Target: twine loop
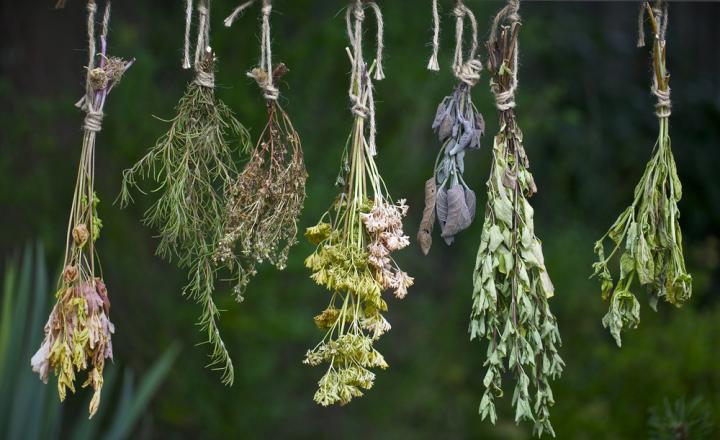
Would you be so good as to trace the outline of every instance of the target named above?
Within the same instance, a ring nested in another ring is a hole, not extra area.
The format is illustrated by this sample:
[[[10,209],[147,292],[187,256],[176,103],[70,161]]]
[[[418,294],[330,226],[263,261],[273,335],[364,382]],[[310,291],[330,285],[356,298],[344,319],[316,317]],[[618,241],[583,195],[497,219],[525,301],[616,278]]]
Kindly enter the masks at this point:
[[[670,96],[671,96],[671,91],[669,85],[667,90],[660,90],[656,84],[655,80],[651,88],[652,93],[657,99],[655,106],[656,112],[656,116],[660,118],[668,118],[671,114],[671,110],[672,104]]]
[[[206,71],[201,69],[197,69],[195,75],[194,82],[199,85],[203,87],[210,88],[215,88],[215,76],[213,71]]]
[[[264,98],[269,101],[276,101],[279,96],[279,90],[274,84],[272,60],[271,31],[270,33],[270,16],[272,12],[272,4],[271,0],[262,0],[263,4],[261,11],[262,20],[261,35],[261,49],[259,65],[246,74],[247,76],[254,79],[263,92]],[[257,2],[257,0],[249,0],[236,7],[230,15],[225,19],[224,23],[226,27],[230,27],[238,16],[245,10]]]
[[[476,58],[478,43],[478,27],[476,19],[471,10],[466,6],[462,0],[458,0],[453,10],[453,14],[456,18],[456,43],[453,63],[452,65],[453,73],[457,79],[470,87],[475,86],[479,80],[483,68],[480,60]],[[464,51],[463,47],[465,18],[468,18],[471,26],[471,32],[470,47],[467,59],[464,59]]]
[[[104,114],[102,111],[88,110],[84,119],[83,128],[88,131],[96,133],[102,131],[102,125]]]

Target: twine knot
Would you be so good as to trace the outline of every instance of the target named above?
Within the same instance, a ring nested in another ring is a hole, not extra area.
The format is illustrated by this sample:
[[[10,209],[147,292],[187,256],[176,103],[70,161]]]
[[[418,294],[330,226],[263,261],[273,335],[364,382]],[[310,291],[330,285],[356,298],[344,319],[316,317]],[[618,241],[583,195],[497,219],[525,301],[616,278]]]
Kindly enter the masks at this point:
[[[475,86],[479,80],[481,76],[480,75],[483,69],[482,62],[477,59],[472,59],[459,66],[455,67],[454,71],[456,78],[471,87]]]
[[[656,110],[656,116],[660,118],[668,118],[671,114],[671,109],[672,105],[670,97],[670,93],[671,91],[669,87],[665,90],[660,90],[655,83],[652,85],[651,91],[653,95],[657,98],[657,102],[655,106]]]
[[[367,119],[370,109],[367,105],[363,104],[357,96],[351,96],[352,107],[351,108],[352,114],[359,117],[363,119]]]
[[[255,68],[246,74],[247,76],[255,80],[259,87],[262,89],[264,98],[267,100],[276,101],[279,96],[279,92],[278,88],[273,85],[269,80],[270,76],[266,71],[260,68]]]
[[[265,16],[269,16],[271,14],[272,10],[272,6],[271,4],[267,4],[263,6],[261,10],[263,15]]]
[[[198,4],[197,9],[199,15],[201,16],[205,16],[205,18],[208,14],[208,10],[207,8],[204,4],[200,3],[202,4]]]
[[[515,99],[515,92],[517,84],[514,80],[512,86],[507,90],[501,90],[499,85],[491,81],[491,91],[494,95],[496,107],[499,111],[506,111],[512,109],[516,106]]]
[[[102,123],[104,115],[102,111],[98,110],[88,110],[85,117],[83,127],[85,130],[96,133],[102,131]]]
[[[203,87],[210,88],[214,88],[215,84],[214,79],[215,81],[215,76],[213,71],[207,71],[197,68],[196,69],[196,75],[194,81],[197,84]]]
[[[365,13],[361,4],[359,0],[355,5],[353,9],[353,15],[356,20],[360,21],[364,21],[365,17]]]

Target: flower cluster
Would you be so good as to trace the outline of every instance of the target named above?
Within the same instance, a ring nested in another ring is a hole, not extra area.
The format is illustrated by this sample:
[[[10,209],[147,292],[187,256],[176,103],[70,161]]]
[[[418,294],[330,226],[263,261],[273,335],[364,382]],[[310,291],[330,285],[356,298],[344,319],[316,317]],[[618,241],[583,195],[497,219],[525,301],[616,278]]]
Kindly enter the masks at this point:
[[[395,296],[401,299],[407,294],[407,290],[413,283],[413,279],[398,267],[390,257],[391,253],[409,246],[409,237],[403,234],[402,219],[407,213],[408,209],[404,199],[395,204],[383,203],[375,205],[369,213],[360,216],[372,241],[368,246],[368,262],[377,272],[377,278],[384,289],[393,289]]]
[[[45,326],[45,337],[39,349],[31,359],[32,368],[39,376],[43,382],[47,383],[50,368],[58,377],[58,391],[61,401],[65,399],[67,389],[75,392],[75,374],[90,368],[87,379],[82,386],[91,386],[94,390],[89,409],[91,417],[98,409],[103,381],[103,372],[105,360],[113,357],[111,336],[114,332],[114,326],[109,319],[110,303],[104,282],[99,277],[92,280],[80,280],[79,271],[76,266],[67,266],[63,272],[63,285],[56,295],[58,301],[55,305]]]

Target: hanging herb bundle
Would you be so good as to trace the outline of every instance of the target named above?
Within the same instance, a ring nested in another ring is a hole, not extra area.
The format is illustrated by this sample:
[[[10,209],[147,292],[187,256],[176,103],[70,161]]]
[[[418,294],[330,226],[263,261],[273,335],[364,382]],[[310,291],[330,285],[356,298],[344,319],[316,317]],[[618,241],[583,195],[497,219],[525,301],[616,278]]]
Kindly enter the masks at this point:
[[[666,34],[668,15],[667,2],[658,1],[654,9],[645,1],[641,6],[639,24],[640,37],[637,46],[644,46],[644,25],[646,13],[649,18],[654,37],[652,53],[653,78],[651,91],[657,97],[656,112],[659,122],[659,135],[650,160],[634,192],[633,202],[618,218],[608,231],[594,246],[598,261],[593,265],[594,275],[600,279],[602,286],[602,299],[611,301],[609,310],[602,320],[603,326],[608,329],[620,347],[622,330],[637,328],[640,320],[640,303],[631,289],[635,280],[648,291],[650,307],[655,311],[660,298],[678,307],[690,299],[692,291],[692,278],[686,271],[683,253],[678,204],[682,196],[682,189],[671,148],[669,132],[669,118],[671,111],[669,76],[666,66]],[[615,283],[608,267],[611,259],[619,253],[620,279]],[[612,242],[610,252],[606,257],[604,244],[608,239]]]
[[[489,53],[488,67],[492,75],[491,86],[499,113],[500,131],[494,139],[491,173],[487,183],[488,195],[484,224],[474,274],[473,303],[469,331],[472,339],[483,338],[488,342],[487,359],[484,364],[487,369],[483,382],[485,389],[479,408],[480,415],[495,424],[496,419],[495,398],[503,396],[502,379],[506,371],[514,376],[516,382],[512,397],[516,424],[524,420],[534,422],[534,431],[539,436],[546,432],[555,435],[548,414],[554,400],[549,381],[560,376],[564,363],[557,352],[561,342],[556,320],[549,307],[548,300],[555,292],[546,270],[541,243],[534,232],[533,209],[527,199],[537,191],[523,145],[523,138],[514,113],[514,96],[517,86],[518,50],[518,35],[521,25],[518,13],[519,0],[510,0],[495,18],[491,37],[487,45]]]
[[[439,106],[432,126],[442,145],[437,157],[433,175],[425,184],[425,206],[417,238],[424,254],[428,254],[432,244],[432,233],[436,217],[442,231],[442,237],[448,245],[453,243],[455,235],[469,227],[474,219],[476,208],[476,196],[463,179],[464,168],[464,158],[466,151],[480,148],[480,139],[484,132],[484,119],[472,102],[471,91],[480,78],[482,63],[476,58],[477,46],[477,23],[473,13],[464,4],[463,0],[458,0],[454,10],[456,18],[456,45],[453,66],[453,71],[458,81],[452,95],[445,97]],[[432,70],[439,70],[437,59],[439,44],[439,16],[437,10],[437,0],[433,1],[434,30],[433,52],[428,68]],[[465,17],[468,17],[472,27],[472,38],[468,61],[463,61],[463,30]]]
[[[109,319],[110,302],[95,248],[103,224],[98,215],[98,205],[100,201],[94,190],[94,166],[96,135],[102,129],[103,111],[107,96],[133,62],[107,56],[107,38],[110,15],[110,2],[106,2],[100,38],[100,52],[96,53],[95,28],[95,18],[97,6],[94,0],[88,0],[87,5],[87,16],[89,51],[85,95],[76,105],[85,112],[83,141],[80,161],[69,221],[63,269],[55,296],[56,301],[44,329],[45,337],[40,347],[31,360],[32,368],[46,384],[51,368],[58,377],[58,392],[61,402],[65,399],[67,390],[75,392],[76,374],[89,369],[87,380],[81,385],[93,387],[94,392],[89,405],[90,418],[97,412],[100,401],[105,360],[113,358],[112,341],[114,326]]]
[[[222,371],[222,382],[230,386],[234,378],[233,365],[218,328],[219,311],[213,298],[217,267],[214,258],[225,231],[225,192],[236,182],[237,172],[234,164],[233,149],[228,141],[229,137],[237,138],[243,152],[249,148],[249,133],[234,117],[230,109],[214,95],[214,75],[215,57],[210,46],[209,0],[200,0],[197,10],[199,17],[198,34],[194,60],[195,79],[189,84],[177,107],[177,115],[171,121],[170,129],[140,161],[124,172],[121,203],[124,207],[132,200],[129,189],[138,187],[137,179],[151,178],[157,186],[154,190],[160,196],[145,214],[144,223],[158,230],[160,241],[157,250],[158,254],[167,259],[177,258],[179,267],[187,269],[189,281],[182,292],[200,303],[203,311],[198,323],[202,332],[207,334],[207,341],[212,347],[210,367]],[[183,68],[190,68],[189,40],[192,15],[192,0],[188,0],[186,12],[185,54]]]
[[[266,260],[281,270],[285,268],[290,248],[297,243],[297,223],[305,198],[305,185],[307,176],[300,139],[288,116],[278,102],[279,92],[275,84],[288,71],[283,63],[272,68],[270,28],[269,18],[272,10],[271,0],[263,0],[261,54],[260,65],[248,73],[263,91],[267,103],[268,121],[248,162],[236,181],[227,188],[225,229],[216,257],[221,262],[240,262],[235,268],[238,283],[235,289],[237,299],[241,301],[247,284],[256,271],[256,265]],[[256,2],[251,0],[238,7],[225,21],[226,26],[231,26],[236,17],[245,9]]]
[[[318,383],[319,387],[313,399],[321,405],[346,404],[372,387],[375,377],[374,368],[388,368],[385,358],[373,347],[374,341],[390,329],[390,325],[383,315],[388,306],[381,294],[386,290],[393,290],[396,297],[403,298],[414,281],[392,259],[391,253],[407,246],[409,241],[402,228],[402,220],[408,209],[404,200],[393,202],[379,173],[376,162],[373,86],[371,76],[373,72],[376,80],[383,80],[382,61],[382,16],[377,3],[355,0],[348,7],[346,18],[352,53],[348,50],[352,66],[350,96],[354,121],[345,153],[347,176],[342,177],[343,191],[317,225],[307,229],[306,236],[317,248],[305,261],[306,266],[313,271],[312,280],[329,290],[331,295],[328,307],[315,317],[316,326],[326,332],[321,342],[307,352],[304,363],[315,366],[327,363],[327,370]],[[378,43],[376,60],[370,68],[362,58],[362,28],[365,6],[374,10],[378,23]]]

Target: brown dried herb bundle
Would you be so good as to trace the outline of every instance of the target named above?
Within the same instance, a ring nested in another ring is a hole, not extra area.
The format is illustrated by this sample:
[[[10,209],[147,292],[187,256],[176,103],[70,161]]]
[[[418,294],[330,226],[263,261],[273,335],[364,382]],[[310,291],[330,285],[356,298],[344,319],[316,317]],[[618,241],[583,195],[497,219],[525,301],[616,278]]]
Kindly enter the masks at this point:
[[[247,74],[261,87],[267,101],[268,121],[248,162],[236,181],[226,190],[225,231],[215,258],[230,265],[238,282],[234,290],[238,301],[242,301],[247,284],[255,273],[257,264],[267,261],[281,270],[285,268],[290,248],[297,243],[297,222],[305,200],[305,185],[307,176],[300,139],[288,116],[278,102],[279,91],[274,85],[288,70],[282,62],[271,71],[269,16],[272,10],[270,0],[263,0],[262,16],[263,21],[260,65]],[[250,1],[237,8],[225,21],[226,26],[231,26],[236,16],[255,2]]]
[[[423,253],[428,254],[432,244],[432,233],[436,218],[441,228],[443,238],[448,245],[453,243],[455,235],[468,228],[474,219],[476,208],[476,196],[463,179],[464,169],[464,157],[467,150],[476,150],[480,148],[480,141],[485,129],[483,117],[472,102],[471,91],[480,78],[482,63],[476,58],[477,46],[477,24],[473,13],[459,0],[454,11],[456,18],[456,45],[453,70],[458,82],[452,95],[445,97],[438,108],[432,126],[442,145],[437,157],[433,175],[425,184],[425,206],[417,238]],[[469,18],[472,28],[471,48],[467,62],[463,60],[463,29],[465,17]],[[436,34],[439,30],[436,0],[433,4]],[[429,65],[430,70],[436,70],[437,48]],[[434,41],[437,45],[437,36]]]
[[[218,267],[215,257],[220,242],[225,232],[225,192],[236,181],[237,171],[233,157],[235,152],[228,139],[233,138],[239,142],[241,151],[249,149],[249,135],[246,129],[237,121],[228,107],[215,96],[214,85],[215,57],[209,45],[209,0],[202,0],[198,6],[200,22],[194,63],[195,77],[178,103],[176,116],[170,122],[170,129],[134,166],[124,172],[120,204],[124,206],[131,202],[130,188],[138,188],[137,179],[151,178],[158,186],[153,190],[160,196],[145,214],[144,222],[159,231],[160,242],[157,249],[158,254],[167,259],[176,258],[178,266],[188,270],[188,282],[182,293],[201,303],[202,313],[198,323],[212,348],[210,366],[222,372],[222,382],[231,385],[234,377],[232,361],[218,329],[219,311],[213,298]],[[189,55],[186,51],[185,67],[190,67]],[[192,7],[186,11],[192,15]]]
[[[58,393],[61,401],[65,399],[67,389],[75,391],[75,374],[90,368],[87,379],[82,386],[91,386],[94,392],[89,405],[90,418],[97,412],[100,401],[105,360],[113,357],[111,338],[115,327],[109,319],[110,303],[107,290],[103,281],[95,246],[103,225],[97,213],[99,200],[94,190],[94,167],[96,135],[102,129],[103,109],[109,93],[132,63],[116,58],[106,58],[107,37],[110,14],[110,2],[106,3],[100,39],[101,50],[97,54],[94,31],[97,6],[93,0],[87,2],[88,18],[89,60],[87,68],[86,94],[76,105],[86,112],[81,157],[69,220],[63,271],[58,281],[57,299],[44,329],[45,336],[40,348],[31,359],[32,368],[46,384],[49,372],[53,369],[58,378]]]

